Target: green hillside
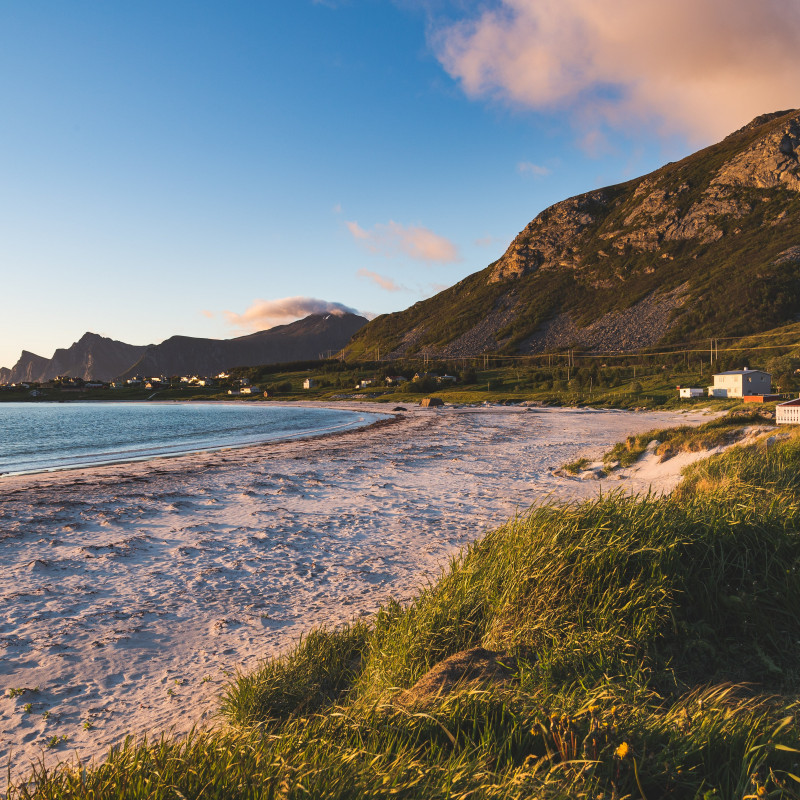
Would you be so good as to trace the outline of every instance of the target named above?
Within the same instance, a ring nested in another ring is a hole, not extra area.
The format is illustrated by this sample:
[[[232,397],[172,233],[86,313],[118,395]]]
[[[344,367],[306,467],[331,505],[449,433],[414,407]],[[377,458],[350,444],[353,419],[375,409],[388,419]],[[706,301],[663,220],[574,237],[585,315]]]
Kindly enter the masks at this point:
[[[629,350],[690,338],[751,334],[795,321],[800,311],[800,177],[798,170],[800,115],[795,111],[763,116],[721,142],[636,180],[571,198],[546,209],[521,232],[501,259],[444,291],[401,312],[380,316],[356,334],[346,352],[353,357],[429,354],[442,357],[475,355],[484,352],[523,353],[577,346],[598,350]],[[555,323],[555,335],[543,335]]]

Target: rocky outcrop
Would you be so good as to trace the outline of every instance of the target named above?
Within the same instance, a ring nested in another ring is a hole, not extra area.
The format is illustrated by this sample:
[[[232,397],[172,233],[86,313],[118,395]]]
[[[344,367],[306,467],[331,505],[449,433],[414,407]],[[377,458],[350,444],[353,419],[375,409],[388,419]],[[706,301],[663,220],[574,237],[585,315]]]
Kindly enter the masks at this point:
[[[800,191],[800,174],[798,160],[798,147],[800,143],[800,117],[792,115],[781,125],[776,127],[766,135],[759,138],[743,151],[723,165],[712,180],[712,184],[737,187],[750,187],[758,189],[785,188],[794,191]]]
[[[500,260],[495,265],[489,278],[490,282],[519,278],[540,268],[568,267],[574,268],[580,265],[570,244],[587,228],[595,223],[597,214],[608,202],[603,192],[599,191],[565,200],[552,206],[536,218],[516,237]]]
[[[472,688],[501,688],[509,684],[514,678],[517,668],[517,660],[512,654],[492,651],[479,647],[476,647],[454,654],[435,665],[410,688],[398,694],[393,700],[399,705],[410,707],[426,706],[457,691]]]

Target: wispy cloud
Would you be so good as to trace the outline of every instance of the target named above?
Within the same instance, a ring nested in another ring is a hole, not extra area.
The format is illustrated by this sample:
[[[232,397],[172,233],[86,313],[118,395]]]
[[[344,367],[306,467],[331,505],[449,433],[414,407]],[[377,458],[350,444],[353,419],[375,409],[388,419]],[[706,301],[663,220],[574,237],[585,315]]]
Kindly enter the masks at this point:
[[[526,161],[517,163],[517,171],[524,175],[529,175],[535,177],[543,177],[551,174],[551,170],[547,167]]]
[[[488,235],[474,240],[474,244],[479,247],[488,247],[496,244],[501,242],[502,240],[494,236]]]
[[[305,317],[311,314],[338,314],[351,313],[358,314],[358,311],[342,304],[309,297],[296,296],[272,300],[256,300],[247,310],[240,314],[232,311],[224,311],[225,316],[229,324],[238,329],[248,331],[255,331],[267,329],[280,324],[285,324]]]
[[[373,282],[386,291],[391,292],[395,292],[403,290],[405,287],[398,284],[392,279],[375,272],[362,268],[357,273],[359,277],[365,278]]]
[[[213,319],[215,315],[213,311],[206,309],[202,309],[200,313],[205,317],[209,319]]]
[[[538,110],[570,110],[583,130],[593,125],[624,129],[632,125],[648,125],[665,134],[679,133],[702,139],[725,135],[761,113],[797,106],[797,55],[800,38],[800,4],[783,0],[678,0],[655,2],[634,0],[495,0],[474,18],[434,27],[433,40],[440,61],[470,96],[494,98]]]
[[[345,223],[353,237],[364,244],[371,252],[390,257],[403,254],[413,259],[427,262],[452,263],[459,261],[460,257],[457,246],[448,239],[420,226],[407,226],[391,221],[387,224],[377,224],[369,231],[364,229],[354,220]]]

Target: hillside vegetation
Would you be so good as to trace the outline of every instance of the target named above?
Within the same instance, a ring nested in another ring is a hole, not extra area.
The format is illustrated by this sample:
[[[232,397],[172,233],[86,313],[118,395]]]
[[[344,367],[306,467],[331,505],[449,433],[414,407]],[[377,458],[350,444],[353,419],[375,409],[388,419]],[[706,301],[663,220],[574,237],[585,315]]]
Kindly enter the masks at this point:
[[[800,532],[800,435],[795,432],[695,464],[677,492],[668,497],[628,498],[618,494],[570,506],[546,506],[512,521],[472,545],[407,607],[389,602],[370,623],[358,622],[339,630],[314,630],[290,653],[231,683],[222,703],[229,724],[217,731],[143,745],[129,742],[100,765],[38,774],[38,798],[624,798],[800,798]],[[31,796],[33,788],[12,789],[13,800]]]
[[[346,351],[354,357],[424,353],[441,357],[469,356],[487,352],[524,353],[578,346],[596,350],[635,350],[652,345],[702,337],[751,334],[795,321],[800,301],[800,169],[799,165],[800,113],[791,111],[766,115],[714,145],[641,178],[574,197],[544,210],[519,234],[499,260],[444,291],[401,312],[380,316],[356,334]]]

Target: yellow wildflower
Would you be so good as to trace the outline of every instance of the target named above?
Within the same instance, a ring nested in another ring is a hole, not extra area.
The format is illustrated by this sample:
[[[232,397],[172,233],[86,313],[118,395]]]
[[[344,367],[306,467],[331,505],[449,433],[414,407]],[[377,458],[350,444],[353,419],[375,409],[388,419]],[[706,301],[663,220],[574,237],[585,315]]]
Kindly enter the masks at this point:
[[[625,741],[616,748],[614,755],[618,758],[623,759],[627,757],[630,751],[629,745]]]

